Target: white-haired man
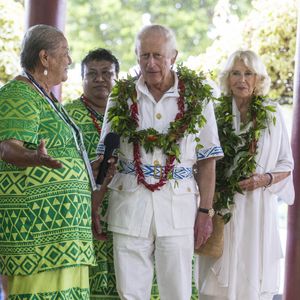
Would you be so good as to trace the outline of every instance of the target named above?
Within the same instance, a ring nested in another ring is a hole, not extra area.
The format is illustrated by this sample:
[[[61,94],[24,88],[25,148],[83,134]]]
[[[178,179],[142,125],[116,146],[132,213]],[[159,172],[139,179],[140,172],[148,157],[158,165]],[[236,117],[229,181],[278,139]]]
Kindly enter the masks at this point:
[[[98,154],[104,154],[104,137],[111,131],[118,133],[121,138],[118,170],[109,186],[112,190],[109,206],[108,223],[114,235],[114,256],[118,291],[121,299],[149,300],[150,296],[154,265],[156,271],[160,297],[165,300],[189,300],[191,296],[192,274],[192,261],[194,249],[205,243],[212,231],[212,203],[215,181],[215,159],[223,155],[219,142],[212,104],[206,100],[211,97],[210,87],[204,83],[198,85],[200,78],[183,67],[178,73],[172,70],[177,56],[175,36],[171,30],[161,25],[151,25],[142,29],[138,34],[136,40],[136,53],[141,72],[139,78],[130,78],[117,83],[108,104],[98,150]],[[198,189],[201,197],[201,209],[197,210]],[[197,175],[194,180],[193,169],[195,163],[197,167]],[[188,82],[189,76],[194,76],[195,82]]]

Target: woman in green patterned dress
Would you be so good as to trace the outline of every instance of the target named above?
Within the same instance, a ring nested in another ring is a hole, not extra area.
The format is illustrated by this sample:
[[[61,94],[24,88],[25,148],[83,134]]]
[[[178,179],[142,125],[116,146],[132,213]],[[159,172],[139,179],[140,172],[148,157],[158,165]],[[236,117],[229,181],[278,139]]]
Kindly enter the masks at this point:
[[[91,200],[91,188],[94,188],[94,181],[80,131],[51,92],[52,87],[66,80],[68,67],[71,63],[67,41],[62,32],[53,27],[45,25],[37,25],[30,28],[24,36],[21,53],[21,63],[24,72],[2,87],[0,91],[0,250],[0,273],[8,276],[9,299],[89,299],[88,267],[95,262],[92,241],[90,204]]]
[[[99,141],[103,119],[107,101],[115,80],[118,76],[119,70],[119,63],[116,57],[109,51],[105,49],[98,48],[89,52],[81,62],[81,73],[83,85],[83,94],[77,99],[66,104],[65,108],[83,133],[84,143],[91,161],[96,158],[96,148]],[[117,292],[114,272],[112,242],[112,238],[109,232],[106,241],[93,239],[97,265],[90,267],[89,279],[90,283],[90,299],[94,300],[99,299],[120,300]],[[106,194],[103,203],[101,214],[103,219],[102,224],[103,231],[106,232],[105,214],[108,202],[108,194]],[[99,191],[93,193],[94,197],[99,196]]]

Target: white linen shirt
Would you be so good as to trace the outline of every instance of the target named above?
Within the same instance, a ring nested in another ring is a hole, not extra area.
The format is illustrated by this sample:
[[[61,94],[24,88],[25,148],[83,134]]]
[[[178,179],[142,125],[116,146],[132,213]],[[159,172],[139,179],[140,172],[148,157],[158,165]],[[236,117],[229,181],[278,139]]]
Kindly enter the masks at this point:
[[[152,221],[155,225],[157,236],[170,236],[186,234],[190,234],[193,230],[197,207],[197,200],[198,190],[194,178],[181,179],[176,181],[171,179],[159,191],[151,192],[142,185],[138,184],[135,174],[124,174],[117,172],[109,185],[111,192],[108,211],[108,217],[109,231],[147,238]],[[136,83],[139,123],[138,130],[145,129],[151,127],[162,133],[166,133],[169,127],[169,123],[173,121],[178,112],[177,101],[179,95],[177,87],[179,79],[175,73],[175,84],[162,97],[157,103],[145,84],[142,75]],[[180,163],[175,162],[175,167],[192,167],[198,159],[224,156],[219,141],[216,123],[212,103],[208,103],[203,112],[207,122],[197,135],[200,139],[200,143],[204,146],[198,153],[196,149],[195,135],[185,135],[180,141]],[[155,148],[153,153],[147,152],[141,146],[141,164],[152,165],[159,164],[165,167],[166,157],[160,149]],[[133,162],[133,145],[121,137],[119,161]],[[110,125],[107,121],[107,114],[106,112],[97,153],[103,154],[103,142],[105,137],[110,131]],[[159,180],[152,177],[146,177],[147,182],[155,183]],[[114,104],[109,101],[106,111]],[[127,99],[129,107],[133,101]]]

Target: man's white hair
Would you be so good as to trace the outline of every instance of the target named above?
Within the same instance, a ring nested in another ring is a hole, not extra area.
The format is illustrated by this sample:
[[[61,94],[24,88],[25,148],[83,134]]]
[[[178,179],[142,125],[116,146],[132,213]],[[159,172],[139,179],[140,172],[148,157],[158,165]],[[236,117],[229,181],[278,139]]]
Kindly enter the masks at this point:
[[[142,39],[146,36],[151,33],[157,33],[165,38],[166,42],[168,45],[168,47],[172,54],[177,52],[177,47],[176,38],[174,32],[169,28],[168,27],[156,24],[152,24],[154,25],[148,25],[142,28],[139,32],[136,37],[135,44],[135,51],[138,56],[138,49]]]

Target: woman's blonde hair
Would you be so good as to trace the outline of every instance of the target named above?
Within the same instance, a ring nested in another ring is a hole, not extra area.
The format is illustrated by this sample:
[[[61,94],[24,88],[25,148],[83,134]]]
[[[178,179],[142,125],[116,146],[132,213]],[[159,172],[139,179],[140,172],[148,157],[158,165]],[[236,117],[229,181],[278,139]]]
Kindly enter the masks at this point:
[[[257,79],[254,94],[260,96],[264,96],[268,93],[270,88],[271,80],[268,74],[265,66],[259,56],[254,52],[250,50],[238,50],[231,54],[226,62],[224,70],[220,72],[219,79],[221,92],[225,95],[231,95],[231,91],[229,85],[229,80],[228,80],[230,73],[233,69],[234,65],[237,61],[241,61],[252,71],[257,75]]]

